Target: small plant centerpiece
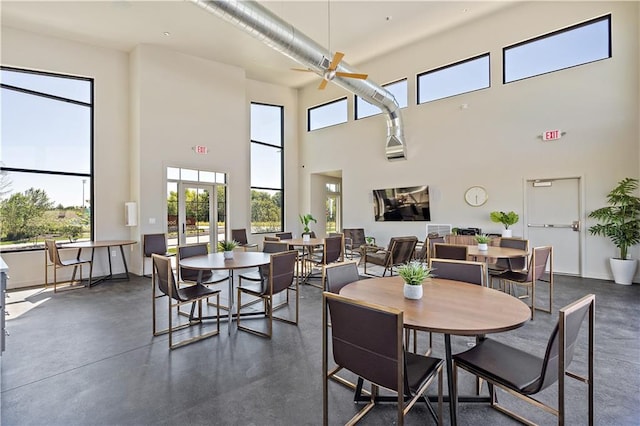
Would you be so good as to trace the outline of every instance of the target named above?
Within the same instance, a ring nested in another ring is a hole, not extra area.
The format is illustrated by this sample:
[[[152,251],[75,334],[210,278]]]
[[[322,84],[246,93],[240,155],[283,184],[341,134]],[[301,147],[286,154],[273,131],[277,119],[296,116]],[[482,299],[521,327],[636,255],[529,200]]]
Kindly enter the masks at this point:
[[[600,208],[591,212],[588,217],[596,219],[601,222],[588,228],[591,234],[609,237],[613,243],[619,250],[619,257],[610,258],[610,263],[615,283],[630,285],[637,267],[637,259],[628,259],[628,249],[640,242],[640,198],[635,195],[640,181],[634,178],[624,178],[607,195],[608,206]]]
[[[299,215],[300,221],[304,228],[303,229],[303,240],[308,241],[310,238],[309,232],[310,233],[309,225],[311,221],[317,223],[317,220],[310,214],[306,214],[304,215]]]
[[[413,300],[421,299],[423,294],[423,289],[422,284],[425,279],[432,276],[431,273],[432,270],[419,261],[411,261],[403,265],[402,265],[397,268],[398,273],[403,279],[405,283],[404,286],[404,296],[409,299],[415,299]]]
[[[233,251],[238,245],[238,243],[234,240],[222,240],[218,242],[218,251],[222,251],[225,260],[233,259]]]
[[[375,238],[370,236],[366,236],[365,239],[367,245],[370,246],[375,246]]]
[[[490,242],[491,238],[485,234],[480,234],[475,236],[475,238],[478,244],[478,248],[480,251],[484,251],[488,250],[488,243]]]
[[[490,213],[490,217],[491,221],[495,223],[499,223],[503,224],[505,229],[503,230],[502,235],[504,237],[512,237],[512,230],[508,227],[518,222],[519,218],[518,214],[513,211],[506,212],[500,211],[495,211]]]

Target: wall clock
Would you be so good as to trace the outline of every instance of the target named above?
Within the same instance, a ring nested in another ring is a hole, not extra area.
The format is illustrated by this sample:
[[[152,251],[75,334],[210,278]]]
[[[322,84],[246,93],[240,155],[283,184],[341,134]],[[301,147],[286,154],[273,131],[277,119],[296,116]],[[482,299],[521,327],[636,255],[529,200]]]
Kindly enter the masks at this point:
[[[482,205],[486,203],[488,196],[487,192],[484,187],[478,186],[472,186],[465,191],[464,197],[466,202],[471,206],[477,207]]]

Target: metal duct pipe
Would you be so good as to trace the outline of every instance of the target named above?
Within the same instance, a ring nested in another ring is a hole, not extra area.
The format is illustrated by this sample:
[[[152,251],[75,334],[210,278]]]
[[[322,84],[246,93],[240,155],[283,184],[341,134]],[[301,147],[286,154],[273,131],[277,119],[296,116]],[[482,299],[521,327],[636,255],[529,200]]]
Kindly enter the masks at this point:
[[[207,11],[239,27],[271,47],[322,76],[331,62],[332,53],[279,17],[255,1],[249,0],[190,0]],[[391,93],[382,87],[368,80],[355,79],[336,76],[331,81],[380,108],[387,117],[387,130],[386,155],[388,160],[395,160],[406,159],[406,146],[404,141],[403,128],[399,105]],[[358,72],[342,60],[335,71],[353,73]]]

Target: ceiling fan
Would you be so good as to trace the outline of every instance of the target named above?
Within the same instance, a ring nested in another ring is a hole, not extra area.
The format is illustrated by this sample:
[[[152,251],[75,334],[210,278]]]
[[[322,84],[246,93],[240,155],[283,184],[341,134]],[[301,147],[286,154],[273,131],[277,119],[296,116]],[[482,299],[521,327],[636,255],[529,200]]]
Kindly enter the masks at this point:
[[[333,78],[337,76],[350,78],[363,79],[367,79],[368,75],[366,74],[356,73],[342,72],[336,71],[338,66],[340,62],[344,56],[344,53],[340,52],[336,52],[329,66],[324,69],[322,76],[323,79],[318,88],[318,89],[323,90],[327,85],[329,81],[333,80]],[[303,69],[293,68],[293,70],[307,72],[316,72],[309,69]],[[323,59],[323,63],[325,62]]]

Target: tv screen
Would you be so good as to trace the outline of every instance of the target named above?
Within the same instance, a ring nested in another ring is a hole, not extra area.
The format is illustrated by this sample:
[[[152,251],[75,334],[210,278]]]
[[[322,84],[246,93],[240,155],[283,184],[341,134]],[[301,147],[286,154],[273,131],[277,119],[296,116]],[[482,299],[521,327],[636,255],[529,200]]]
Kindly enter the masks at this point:
[[[413,186],[415,187],[395,188],[373,190],[375,221],[430,221],[429,190],[429,186]]]

